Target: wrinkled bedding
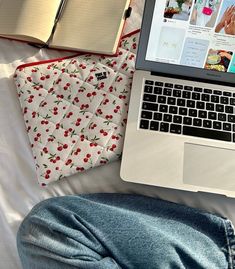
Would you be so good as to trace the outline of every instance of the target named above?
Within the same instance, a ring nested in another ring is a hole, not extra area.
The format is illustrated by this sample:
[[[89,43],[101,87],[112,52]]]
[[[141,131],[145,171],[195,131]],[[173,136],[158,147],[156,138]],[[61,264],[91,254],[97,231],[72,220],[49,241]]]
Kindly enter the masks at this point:
[[[77,174],[69,178],[69,180],[62,180],[45,188],[41,188],[37,183],[34,163],[17,95],[13,80],[13,74],[17,66],[24,63],[39,61],[43,59],[48,59],[61,57],[72,54],[49,50],[39,50],[23,43],[2,39],[0,41],[0,225],[1,229],[0,236],[0,268],[9,269],[16,269],[21,268],[16,249],[15,239],[18,227],[25,216],[35,204],[50,197],[86,193],[109,192],[136,193],[156,197],[202,209],[230,218],[235,224],[235,199],[230,199],[222,196],[203,193],[193,193],[127,183],[122,181],[119,176],[120,162],[115,162],[105,166],[96,168],[81,174]],[[144,0],[133,0],[132,4],[134,11],[125,28],[125,34],[140,27],[142,10],[144,4]]]

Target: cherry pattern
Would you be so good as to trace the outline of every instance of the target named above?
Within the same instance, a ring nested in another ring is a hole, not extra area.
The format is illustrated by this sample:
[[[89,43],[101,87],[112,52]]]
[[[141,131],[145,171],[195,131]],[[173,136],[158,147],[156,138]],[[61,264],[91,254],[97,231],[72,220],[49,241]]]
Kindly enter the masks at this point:
[[[30,143],[35,161],[37,176],[41,186],[45,186],[50,183],[78,172],[83,172],[93,167],[106,164],[121,157],[128,109],[130,91],[134,70],[139,34],[137,33],[122,39],[117,55],[113,57],[94,55],[89,54],[77,56],[73,58],[20,67],[16,71],[14,77]]]

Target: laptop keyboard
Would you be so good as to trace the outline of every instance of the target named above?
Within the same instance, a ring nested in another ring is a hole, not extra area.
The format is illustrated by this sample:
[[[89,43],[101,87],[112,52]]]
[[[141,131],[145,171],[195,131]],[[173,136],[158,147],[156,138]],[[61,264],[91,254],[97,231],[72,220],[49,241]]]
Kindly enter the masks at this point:
[[[140,123],[140,129],[144,129],[161,132],[205,138],[231,142],[235,142],[235,93],[227,91],[214,90],[206,88],[188,86],[179,84],[165,83],[158,81],[146,80],[145,82]]]

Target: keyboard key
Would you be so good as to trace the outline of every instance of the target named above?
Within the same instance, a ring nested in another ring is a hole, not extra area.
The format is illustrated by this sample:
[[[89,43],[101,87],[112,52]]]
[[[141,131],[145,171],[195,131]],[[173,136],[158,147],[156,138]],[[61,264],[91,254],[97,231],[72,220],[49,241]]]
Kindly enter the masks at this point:
[[[211,98],[211,102],[215,103],[219,103],[219,96],[216,95],[212,95]],[[234,100],[235,100],[235,99],[234,98]]]
[[[174,87],[176,89],[183,89],[183,85],[175,84]]]
[[[235,98],[230,98],[230,105],[231,105],[235,106]]]
[[[168,97],[167,102],[167,104],[171,105],[175,105],[176,103],[176,98],[172,97]]]
[[[169,112],[168,111],[168,106],[166,105],[160,105],[159,107],[159,111],[165,113]]]
[[[222,91],[216,90],[215,91],[214,89],[213,94],[218,95],[222,95]]]
[[[188,91],[192,91],[193,89],[193,87],[191,86],[184,86],[184,89]]]
[[[182,115],[187,115],[187,108],[180,107],[179,110],[179,114]]]
[[[233,95],[231,94],[233,93],[224,91],[223,94],[224,96],[231,97]]]
[[[197,110],[195,109],[189,109],[189,116],[193,117],[197,117]]]
[[[198,87],[194,87],[194,91],[197,92],[202,92],[203,89]]]
[[[225,112],[229,114],[234,114],[234,108],[231,106],[225,106]]]
[[[172,122],[172,115],[168,114],[164,114],[163,119],[163,121],[168,122]]]
[[[192,125],[192,118],[186,117],[184,117],[183,124],[188,125]]]
[[[233,142],[235,142],[235,134],[233,134]]]
[[[212,94],[213,91],[210,89],[205,88],[204,91],[204,93],[208,94]]]
[[[164,85],[163,82],[156,81],[155,84],[157,86],[162,87]]]
[[[217,116],[215,112],[209,112],[208,114],[208,118],[212,120],[216,120],[217,118]]]
[[[150,126],[150,130],[158,131],[159,129],[159,122],[155,121],[151,121]]]
[[[183,91],[182,97],[186,99],[190,99],[191,97],[191,92],[187,91]]]
[[[161,122],[160,127],[160,131],[163,132],[168,132],[169,130],[169,123]]]
[[[169,88],[173,88],[173,84],[169,83],[165,83],[165,87]]]
[[[202,120],[197,118],[194,118],[193,121],[193,125],[199,127],[203,126],[202,125]]]
[[[197,101],[196,104],[196,108],[199,109],[204,109],[205,107],[205,103],[200,101]]]
[[[228,115],[228,122],[230,122],[235,123],[235,115]]]
[[[166,88],[164,88],[163,94],[166,96],[171,96],[172,94],[172,89]]]
[[[227,119],[226,114],[222,113],[218,113],[218,120],[221,121],[226,121],[226,117]]]
[[[153,87],[151,86],[147,86],[147,84],[144,88],[144,92],[147,93],[152,93],[153,89]]]
[[[145,101],[150,102],[154,102],[155,103],[157,99],[156,95],[148,94],[144,94],[143,99]]]
[[[173,114],[177,114],[178,112],[178,107],[174,106],[170,106],[169,109],[169,113]]]
[[[146,119],[152,119],[152,112],[148,111],[142,111],[141,116],[141,118]]]
[[[148,129],[149,127],[149,121],[147,120],[141,120],[140,123],[140,128],[143,129]]]
[[[154,113],[154,120],[161,121],[162,121],[162,113]]]
[[[208,128],[212,128],[212,121],[207,120],[203,120],[203,127]]]
[[[213,103],[206,103],[206,110],[213,111],[215,110],[215,107]]]
[[[201,99],[203,101],[209,102],[210,100],[210,95],[206,94],[202,94]]]
[[[158,109],[158,104],[152,103],[148,103],[144,102],[142,106],[142,109],[145,110],[157,111]]]
[[[181,97],[181,91],[179,90],[173,90],[173,96],[176,97]]]
[[[213,128],[216,129],[221,129],[222,127],[222,126],[221,122],[215,121],[213,123]]]
[[[178,99],[177,101],[177,105],[180,106],[185,106],[186,104],[186,103],[185,99]]]
[[[154,94],[161,95],[163,90],[161,89],[163,88],[158,87],[154,87]]]
[[[235,124],[233,124],[233,132],[235,132]]]
[[[158,103],[165,104],[166,102],[166,97],[164,96],[158,96]]]
[[[198,115],[199,118],[207,118],[207,111],[203,110],[199,110]]]
[[[145,80],[145,84],[148,85],[154,85],[154,82],[150,80]]]
[[[194,92],[192,94],[192,99],[195,100],[200,100],[200,93]]]
[[[223,104],[229,104],[229,98],[227,97],[221,97],[220,99],[220,103]]]
[[[224,112],[224,106],[220,104],[216,104],[216,111],[219,112]]]
[[[170,127],[170,132],[176,134],[181,134],[182,130],[182,129],[181,125],[171,124]]]
[[[191,100],[187,100],[187,107],[191,108],[195,108],[195,101]]]
[[[197,128],[188,126],[184,126],[183,129],[183,134],[186,135],[203,138],[219,140],[224,141],[230,142],[232,138],[231,135],[231,133],[227,132],[218,131],[205,129],[201,128]]]
[[[231,131],[232,127],[233,126],[229,123],[223,123],[223,130],[227,131]]]
[[[182,122],[182,116],[175,115],[173,118],[173,122],[176,123],[177,123],[181,124]]]

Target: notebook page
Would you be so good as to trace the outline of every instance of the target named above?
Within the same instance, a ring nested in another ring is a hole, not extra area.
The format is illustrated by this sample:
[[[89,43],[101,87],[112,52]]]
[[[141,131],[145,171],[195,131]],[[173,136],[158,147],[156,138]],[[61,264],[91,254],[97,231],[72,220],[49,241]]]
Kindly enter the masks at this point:
[[[55,17],[61,0],[0,0],[0,35],[10,35],[17,36],[21,35],[26,36],[30,36],[41,40],[46,42],[50,35],[54,22]]]
[[[129,5],[130,1],[126,0],[74,0],[68,0],[62,17],[57,26],[56,32],[50,47],[57,46],[67,48],[71,48],[89,51],[109,53],[113,53],[114,47],[117,46],[117,37],[124,22],[123,18],[124,16],[124,12]]]

